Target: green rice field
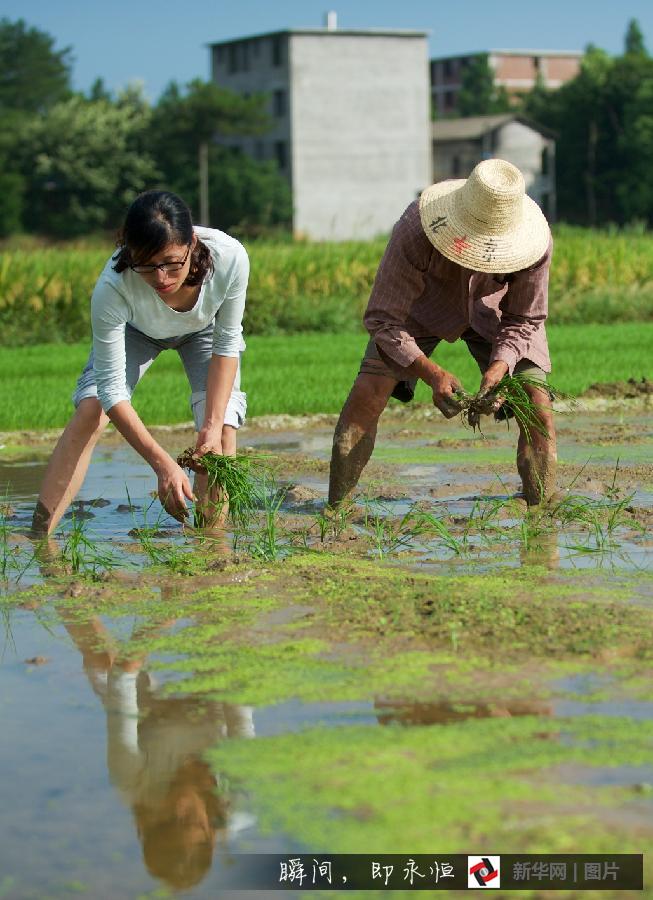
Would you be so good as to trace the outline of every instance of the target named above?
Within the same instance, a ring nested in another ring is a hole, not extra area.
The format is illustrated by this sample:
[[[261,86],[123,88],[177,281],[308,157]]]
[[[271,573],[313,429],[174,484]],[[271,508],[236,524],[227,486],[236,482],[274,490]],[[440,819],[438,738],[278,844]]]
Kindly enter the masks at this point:
[[[340,410],[357,372],[367,336],[361,331],[354,333],[312,333],[289,335],[254,335],[247,338],[248,348],[243,358],[242,386],[248,395],[248,415],[336,413]],[[87,358],[89,343],[82,343],[0,348],[0,375],[5,400],[0,408],[0,430],[57,428],[63,426],[72,412],[70,399],[77,377]],[[577,397],[592,384],[652,377],[653,322],[550,326],[548,333],[554,369],[550,382],[560,390]],[[146,375],[133,400],[147,425],[189,421],[188,385],[176,353],[164,352]],[[478,369],[461,341],[453,345],[441,344],[436,353],[437,362],[454,372],[471,391],[480,383]],[[416,400],[429,403],[428,388],[420,383]]]

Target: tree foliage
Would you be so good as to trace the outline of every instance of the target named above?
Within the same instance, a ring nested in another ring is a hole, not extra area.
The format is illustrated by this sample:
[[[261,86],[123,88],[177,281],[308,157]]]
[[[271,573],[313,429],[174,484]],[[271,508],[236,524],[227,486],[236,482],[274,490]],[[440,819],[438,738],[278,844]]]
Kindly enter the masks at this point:
[[[25,177],[27,181],[27,208],[24,222],[29,229],[59,236],[74,236],[96,230],[117,227],[127,206],[141,190],[152,184],[158,174],[154,160],[147,151],[146,138],[150,114],[142,104],[127,101],[112,103],[105,100],[89,101],[79,95],[56,105],[43,116],[31,121],[26,132]]]
[[[470,61],[464,70],[461,81],[461,88],[458,99],[458,109],[461,116],[489,115],[507,112],[510,108],[510,101],[504,86],[496,86],[494,72],[490,64],[488,54],[479,54]]]
[[[653,62],[635,35],[640,32],[636,23],[630,23],[626,41],[627,52],[616,58],[592,46],[587,48],[578,76],[555,91],[534,91],[525,101],[525,114],[557,132],[557,182],[559,215],[569,221],[588,225],[623,224],[636,220],[653,223],[653,187],[650,176],[653,154]]]
[[[200,142],[208,143],[209,191],[210,223],[222,229],[258,226],[268,227],[289,222],[291,215],[290,189],[274,163],[257,162],[243,154],[219,145],[214,140],[226,137],[260,135],[268,129],[270,124],[265,108],[265,95],[256,95],[246,98],[212,84],[194,80],[183,91],[175,82],[169,85],[151,114],[152,151],[161,169],[165,186],[183,196],[198,217],[199,211],[198,153]]]
[[[38,113],[44,111],[70,94],[70,73],[72,61],[70,48],[55,51],[54,40],[50,35],[35,28],[29,28],[22,19],[14,22],[4,18],[0,22],[0,111],[14,110],[26,113]]]

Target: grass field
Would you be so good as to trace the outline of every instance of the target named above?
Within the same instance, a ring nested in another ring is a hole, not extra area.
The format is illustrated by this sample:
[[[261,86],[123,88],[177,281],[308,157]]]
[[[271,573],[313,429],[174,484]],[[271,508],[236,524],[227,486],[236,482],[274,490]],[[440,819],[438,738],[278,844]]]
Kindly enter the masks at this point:
[[[328,333],[279,336],[251,336],[243,362],[242,386],[248,395],[249,415],[328,413],[339,412],[356,374],[367,336],[362,333]],[[42,429],[62,427],[72,412],[70,397],[89,350],[86,344],[51,344],[18,348],[0,348],[0,380],[3,386],[3,402],[0,408],[0,430]],[[624,323],[616,325],[550,326],[548,332],[554,371],[550,381],[563,392],[578,395],[593,383],[653,377],[650,348],[653,344],[653,323]],[[176,353],[166,352],[155,363],[137,391],[133,402],[146,423],[153,425],[189,421],[188,386]],[[470,391],[479,384],[479,371],[461,341],[453,345],[441,344],[436,353],[437,362],[453,371]],[[430,399],[428,389],[420,383],[416,399],[427,403]]]

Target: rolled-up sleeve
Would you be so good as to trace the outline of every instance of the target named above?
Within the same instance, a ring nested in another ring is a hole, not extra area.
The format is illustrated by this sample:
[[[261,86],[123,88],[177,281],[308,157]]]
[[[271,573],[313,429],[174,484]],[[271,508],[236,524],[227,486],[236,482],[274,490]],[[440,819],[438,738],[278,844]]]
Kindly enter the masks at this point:
[[[528,358],[529,349],[534,342],[538,343],[538,335],[543,334],[543,328],[548,312],[548,286],[552,249],[551,241],[543,257],[533,266],[515,273],[510,277],[508,289],[500,302],[501,318],[500,325],[495,338],[490,362],[501,361],[506,363],[511,375],[517,362],[524,358]]]
[[[126,380],[125,327],[127,319],[126,311],[122,309],[124,302],[118,293],[111,285],[100,281],[94,290],[91,303],[91,316],[93,335],[93,346],[94,368],[99,401],[106,413],[118,402],[131,399]]]
[[[222,303],[216,316],[215,322],[213,344],[213,354],[228,357],[238,357],[241,348],[242,322],[244,313],[249,273],[249,260],[245,250],[240,244],[235,255],[232,274]]]
[[[416,201],[408,207],[395,226],[377,272],[364,318],[364,325],[379,348],[393,362],[401,368],[409,367],[422,353],[415,340],[408,331],[406,324],[415,301],[422,296],[425,286],[425,278],[431,259],[432,247],[422,229]]]

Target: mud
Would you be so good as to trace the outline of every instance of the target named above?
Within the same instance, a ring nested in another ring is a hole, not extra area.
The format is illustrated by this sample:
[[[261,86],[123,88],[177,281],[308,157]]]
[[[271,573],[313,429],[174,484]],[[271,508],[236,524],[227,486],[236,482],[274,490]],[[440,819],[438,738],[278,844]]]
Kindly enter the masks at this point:
[[[298,430],[287,420],[246,426],[240,444],[269,455],[279,507],[256,510],[249,534],[205,537],[164,517],[152,497],[153,476],[137,457],[111,437],[102,443],[75,508],[90,517],[63,521],[61,533],[47,546],[33,544],[25,535],[44,463],[42,452],[0,456],[0,480],[9,485],[3,504],[2,688],[3,733],[0,762],[9,773],[1,816],[0,895],[21,898],[53,896],[169,896],[182,888],[192,897],[215,897],[228,886],[229,859],[241,851],[284,854],[352,852],[470,852],[489,845],[508,852],[597,853],[638,852],[653,838],[650,774],[653,769],[653,540],[652,412],[643,406],[633,413],[601,410],[558,416],[558,494],[547,508],[527,511],[515,463],[516,430],[488,422],[485,438],[423,410],[393,412],[382,420],[377,446],[353,503],[335,515],[324,508],[333,421],[318,421]],[[193,442],[190,433],[170,430],[158,434],[173,454]]]

